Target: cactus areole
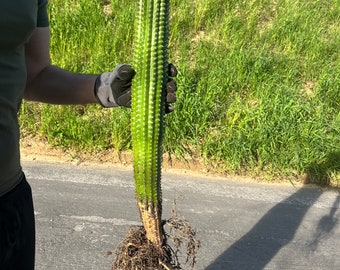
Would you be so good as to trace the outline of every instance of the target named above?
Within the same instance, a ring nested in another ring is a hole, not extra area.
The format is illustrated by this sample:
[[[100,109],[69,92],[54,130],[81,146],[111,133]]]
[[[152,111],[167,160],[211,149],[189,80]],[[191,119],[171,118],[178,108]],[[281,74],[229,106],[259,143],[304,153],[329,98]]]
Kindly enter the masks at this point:
[[[137,15],[135,25],[135,42],[133,67],[136,71],[136,75],[133,81],[132,106],[132,114],[131,125],[133,149],[134,161],[134,177],[135,181],[137,202],[148,240],[152,242],[155,246],[161,247],[163,240],[163,229],[161,224],[162,206],[161,179],[162,145],[162,141],[164,130],[165,98],[165,86],[167,81],[168,57],[167,49],[168,45],[169,23],[169,0],[139,0],[137,7]]]

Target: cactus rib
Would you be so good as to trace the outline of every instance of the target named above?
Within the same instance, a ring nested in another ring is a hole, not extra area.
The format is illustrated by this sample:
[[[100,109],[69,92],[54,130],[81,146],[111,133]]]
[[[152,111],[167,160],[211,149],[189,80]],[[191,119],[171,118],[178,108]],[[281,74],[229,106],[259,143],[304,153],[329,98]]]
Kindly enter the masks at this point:
[[[133,82],[132,107],[132,114],[131,125],[134,161],[134,176],[136,188],[136,196],[142,221],[146,230],[148,239],[161,247],[162,241],[162,232],[161,219],[162,209],[161,176],[162,142],[164,130],[164,105],[165,86],[167,78],[167,57],[169,18],[169,0],[139,0],[138,5],[135,29],[134,68],[137,72]]]

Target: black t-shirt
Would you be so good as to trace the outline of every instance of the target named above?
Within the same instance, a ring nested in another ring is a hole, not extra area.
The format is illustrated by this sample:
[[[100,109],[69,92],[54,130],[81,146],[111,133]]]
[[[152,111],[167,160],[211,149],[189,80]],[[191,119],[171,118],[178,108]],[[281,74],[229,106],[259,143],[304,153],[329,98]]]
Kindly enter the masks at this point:
[[[36,27],[48,27],[47,4],[47,0],[9,0],[0,2],[0,197],[16,186],[20,181],[22,174],[20,163],[19,144],[19,128],[17,114],[21,101],[26,82],[25,50],[25,46]]]

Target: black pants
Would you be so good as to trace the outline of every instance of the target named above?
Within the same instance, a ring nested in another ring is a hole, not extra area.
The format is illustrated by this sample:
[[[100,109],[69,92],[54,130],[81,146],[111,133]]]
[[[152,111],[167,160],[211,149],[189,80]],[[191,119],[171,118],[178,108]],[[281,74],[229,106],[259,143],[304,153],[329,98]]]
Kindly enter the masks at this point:
[[[33,205],[31,189],[25,178],[11,191],[0,198],[0,270],[34,270],[35,250],[35,226]]]

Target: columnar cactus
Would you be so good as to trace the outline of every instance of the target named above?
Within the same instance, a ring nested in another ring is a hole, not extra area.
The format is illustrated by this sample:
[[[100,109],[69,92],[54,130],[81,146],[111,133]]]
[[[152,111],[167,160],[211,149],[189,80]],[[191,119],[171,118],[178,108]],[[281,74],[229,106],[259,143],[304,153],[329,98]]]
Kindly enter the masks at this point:
[[[169,0],[138,0],[138,8],[135,29],[135,47],[133,67],[136,71],[136,75],[133,81],[132,106],[132,117],[131,121],[132,137],[134,160],[134,176],[136,188],[136,197],[142,221],[146,231],[147,238],[156,246],[161,247],[163,242],[163,231],[161,222],[162,210],[161,175],[162,149],[162,141],[164,130],[165,98],[165,86],[167,81],[168,55],[167,50],[168,44],[169,22]]]

